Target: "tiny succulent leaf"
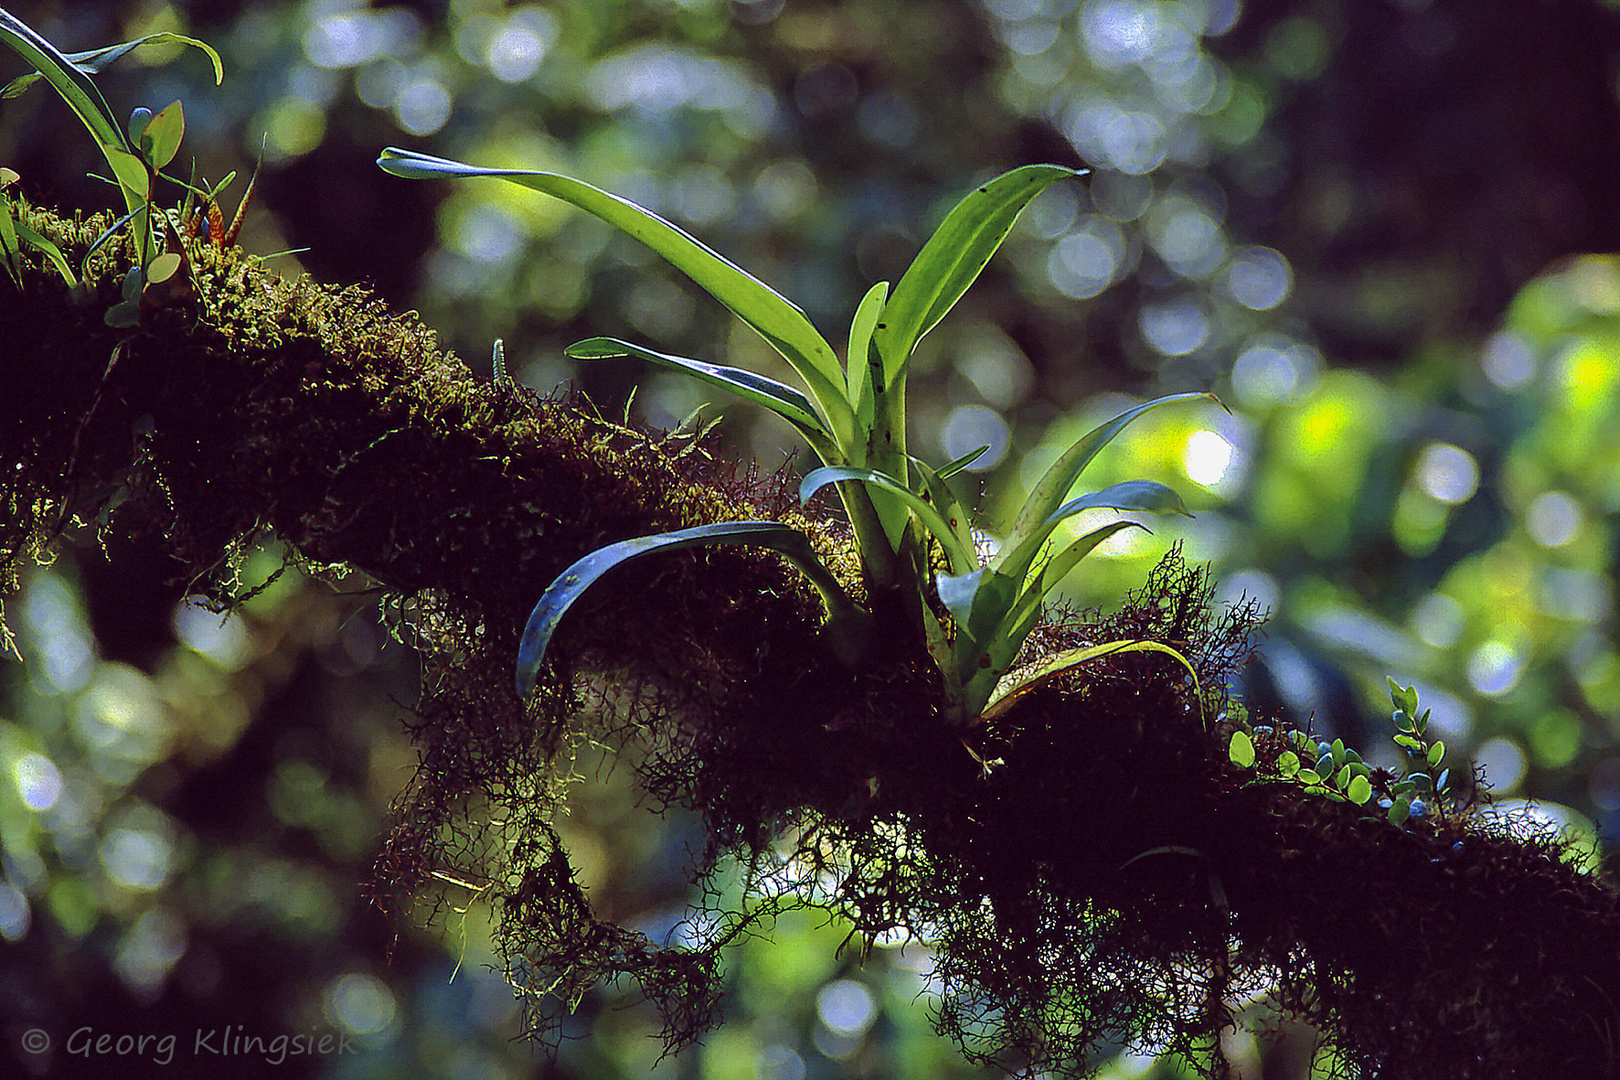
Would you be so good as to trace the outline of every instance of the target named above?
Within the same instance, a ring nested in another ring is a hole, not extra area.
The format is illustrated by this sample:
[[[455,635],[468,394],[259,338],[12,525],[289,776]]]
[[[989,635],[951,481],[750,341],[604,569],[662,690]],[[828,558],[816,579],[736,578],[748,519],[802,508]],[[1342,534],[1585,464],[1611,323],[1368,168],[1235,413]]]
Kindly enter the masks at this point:
[[[1413,685],[1403,688],[1391,677],[1386,676],[1389,685],[1392,702],[1396,707],[1411,716],[1417,713],[1418,696]]]
[[[151,178],[146,163],[138,156],[119,149],[106,149],[105,155],[120,185],[138,200],[143,201],[149,197]]]
[[[806,384],[840,447],[853,443],[853,415],[849,405],[844,372],[832,350],[801,309],[762,282],[675,225],[632,202],[572,178],[542,171],[484,168],[397,148],[386,148],[377,162],[388,173],[410,179],[497,177],[563,200],[600,218],[648,246],[687,275],[761,335],[788,360]]]
[[[599,548],[573,563],[548,586],[526,622],[519,647],[516,680],[517,693],[525,700],[533,689],[547,649],[561,618],[578,598],[604,574],[632,558],[651,553],[692,547],[737,544],[763,546],[779,551],[808,575],[827,601],[833,622],[847,624],[848,632],[856,634],[865,623],[837,581],[815,555],[806,534],[778,522],[736,520],[625,540]]]
[[[884,313],[884,321],[875,334],[886,376],[891,379],[902,370],[916,343],[951,310],[1002,244],[1022,210],[1045,189],[1060,180],[1080,175],[1078,171],[1053,165],[1030,165],[1009,171],[974,190],[952,209],[900,279]]]
[[[144,107],[138,107],[133,109],[128,120],[126,128],[129,140],[132,145],[139,145],[144,134],[154,115],[151,109]]]
[[[1279,774],[1284,777],[1292,777],[1300,771],[1301,765],[1299,757],[1293,751],[1286,751],[1278,756],[1277,767]]]
[[[154,168],[161,169],[170,163],[176,154],[183,137],[184,121],[181,102],[176,100],[152,117],[138,141],[144,152],[148,153]]]
[[[1255,761],[1255,750],[1251,737],[1245,732],[1240,730],[1233,733],[1229,743],[1229,759],[1236,765],[1242,768],[1249,768],[1253,766]]]
[[[157,284],[165,282],[172,278],[182,265],[183,259],[179,253],[165,253],[156,257],[146,268],[146,278],[148,283]]]

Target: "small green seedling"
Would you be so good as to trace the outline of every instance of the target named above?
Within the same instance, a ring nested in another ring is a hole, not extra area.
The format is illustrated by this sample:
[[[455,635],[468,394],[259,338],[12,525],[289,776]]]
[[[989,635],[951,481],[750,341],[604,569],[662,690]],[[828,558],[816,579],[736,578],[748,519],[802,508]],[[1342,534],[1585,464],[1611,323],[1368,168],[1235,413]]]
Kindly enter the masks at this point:
[[[1418,711],[1418,697],[1414,687],[1400,687],[1392,677],[1388,681],[1393,706],[1392,719],[1397,729],[1394,740],[1406,753],[1409,763],[1407,776],[1389,786],[1389,795],[1381,801],[1390,820],[1397,824],[1425,818],[1434,810],[1440,797],[1446,793],[1449,785],[1449,770],[1441,767],[1446,749],[1443,740],[1428,741],[1427,732],[1430,710]]]

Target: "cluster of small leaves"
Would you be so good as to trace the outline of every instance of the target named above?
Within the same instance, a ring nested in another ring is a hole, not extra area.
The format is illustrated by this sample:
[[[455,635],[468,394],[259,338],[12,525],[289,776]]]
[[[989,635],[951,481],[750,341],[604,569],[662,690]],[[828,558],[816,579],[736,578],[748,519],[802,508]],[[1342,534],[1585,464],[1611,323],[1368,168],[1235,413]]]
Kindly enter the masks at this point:
[[[1446,791],[1450,772],[1440,767],[1446,750],[1443,740],[1428,741],[1426,734],[1430,710],[1419,713],[1417,694],[1413,687],[1402,688],[1391,678],[1389,682],[1394,711],[1393,720],[1399,732],[1393,738],[1410,759],[1405,777],[1385,785],[1355,749],[1348,748],[1342,739],[1314,742],[1306,731],[1295,730],[1284,736],[1293,746],[1277,755],[1276,768],[1278,776],[1304,784],[1306,793],[1365,806],[1377,796],[1376,804],[1394,825],[1428,817],[1434,799]],[[1228,748],[1229,759],[1241,768],[1252,768],[1256,760],[1254,741],[1249,732],[1240,727],[1231,737]],[[1254,733],[1270,736],[1275,732],[1271,727],[1256,727]]]
[[[1365,764],[1358,752],[1345,746],[1343,739],[1313,743],[1307,733],[1296,730],[1290,734],[1295,749],[1280,753],[1277,764],[1279,775],[1304,783],[1306,792],[1335,800],[1347,801],[1363,806],[1372,799],[1371,768]]]
[[[1390,677],[1389,683],[1392,702],[1395,706],[1392,719],[1398,731],[1393,740],[1404,750],[1409,762],[1407,776],[1389,786],[1389,795],[1380,800],[1379,806],[1385,807],[1390,821],[1400,825],[1410,819],[1421,820],[1429,814],[1432,802],[1446,792],[1450,778],[1448,770],[1441,767],[1446,747],[1442,740],[1428,741],[1426,731],[1431,710],[1418,711],[1418,698],[1414,687],[1401,687]]]
[[[246,196],[229,231],[220,226],[215,196],[235,175],[206,191],[162,172],[177,156],[185,128],[182,104],[178,99],[159,111],[139,106],[121,126],[91,78],[111,63],[143,44],[168,41],[196,47],[210,56],[217,84],[224,76],[219,54],[200,40],[163,32],[94,51],[65,54],[22,22],[0,8],[0,41],[35,68],[0,88],[0,99],[16,97],[41,79],[52,86],[77,115],[106,158],[113,184],[121,192],[127,212],[102,234],[85,253],[77,279],[59,248],[22,221],[22,204],[0,199],[0,264],[14,281],[21,281],[20,253],[23,243],[46,256],[70,287],[78,286],[93,253],[127,227],[133,241],[137,261],[122,280],[119,298],[103,316],[108,325],[122,329],[139,324],[143,308],[161,307],[187,294],[191,267],[179,234],[210,239],[219,247],[229,246],[240,224]],[[154,189],[160,177],[180,186],[187,195],[176,219],[154,203]],[[17,180],[16,172],[0,169],[0,188]]]

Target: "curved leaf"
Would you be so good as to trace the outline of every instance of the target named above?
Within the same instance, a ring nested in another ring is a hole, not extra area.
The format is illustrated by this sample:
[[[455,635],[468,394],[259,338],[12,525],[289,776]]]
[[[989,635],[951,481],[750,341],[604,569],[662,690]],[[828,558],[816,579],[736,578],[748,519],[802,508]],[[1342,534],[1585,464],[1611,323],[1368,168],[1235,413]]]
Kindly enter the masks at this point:
[[[1178,493],[1162,483],[1146,480],[1133,480],[1119,483],[1091,494],[1077,498],[1064,504],[1050,515],[1045,524],[1055,525],[1068,517],[1088,509],[1108,509],[1153,512],[1162,514],[1173,513],[1191,517]]]
[[[104,151],[111,148],[128,150],[129,146],[116,118],[88,74],[47,40],[7,11],[0,7],[0,39],[17,53],[54,87],[81,120]]]
[[[895,288],[875,337],[882,355],[885,375],[890,381],[903,368],[917,342],[948,313],[981,272],[1010,231],[1019,214],[1029,202],[1056,181],[1081,175],[1080,171],[1053,165],[1028,165],[1007,172],[974,190],[956,205],[920,251]]]
[[[627,356],[632,356],[679,370],[712,385],[720,387],[772,410],[797,428],[824,459],[837,453],[830,436],[808,398],[796,389],[750,371],[662,353],[610,337],[597,337],[583,340],[567,347],[563,353],[574,359],[589,361]]]
[[[990,449],[990,444],[984,444],[974,450],[955,459],[938,469],[936,473],[938,479],[943,480],[950,478],[970,466],[981,456]]]
[[[1150,411],[1171,403],[1202,397],[1214,398],[1208,393],[1183,393],[1155,399],[1121,413],[1088,433],[1069,448],[1047,471],[1031,491],[1002,546],[991,564],[1022,579],[1049,533],[1040,534],[1049,518],[1063,505],[1065,496],[1100,450],[1134,420]]]
[[[806,384],[838,446],[847,447],[853,443],[853,416],[847,397],[844,372],[833,351],[796,305],[680,228],[629,201],[582,182],[554,173],[526,170],[488,169],[397,148],[386,148],[378,159],[378,166],[393,175],[415,179],[497,177],[558,198],[598,217],[649,246],[696,282],[762,336],[786,358]]]
[[[993,720],[1006,713],[1022,698],[1076,666],[1101,656],[1127,652],[1156,652],[1170,656],[1179,662],[1192,677],[1196,696],[1202,702],[1202,691],[1197,672],[1182,653],[1171,647],[1154,641],[1136,640],[1123,640],[1103,644],[1066,650],[1055,655],[1031,670],[990,700],[982,715],[985,720]]]
[[[896,479],[876,470],[851,466],[825,466],[808,473],[800,484],[800,502],[806,501],[816,491],[830,483],[849,481],[858,481],[873,485],[890,493],[904,503],[937,538],[945,550],[953,569],[965,574],[978,565],[971,542],[964,548],[955,529],[934,506]]]
[[[223,66],[219,54],[207,44],[197,39],[170,32],[158,32],[127,42],[88,51],[66,54],[67,58],[81,70],[93,76],[135,48],[149,43],[168,42],[190,46],[205,52],[212,62],[217,86],[223,82]]]
[[[979,566],[977,548],[969,521],[967,512],[943,477],[920,460],[913,457],[911,461],[913,467],[921,477],[927,496],[940,515],[952,528],[955,542],[966,557],[959,565],[953,561],[951,569],[957,573],[968,573]],[[946,467],[956,466],[963,459],[959,459]]]
[[[882,315],[889,291],[889,282],[883,281],[873,285],[863,297],[852,320],[846,356],[847,395],[854,417],[854,424],[861,460],[851,460],[856,464],[864,464],[865,446],[863,437],[872,431],[875,412],[875,386],[870,345],[873,331]],[[876,372],[881,378],[881,364]]]
[[[6,272],[20,288],[22,284],[22,269],[16,224],[13,219],[9,201],[0,200],[0,261],[3,261]]]
[[[1116,533],[1128,528],[1139,528],[1146,532],[1152,531],[1131,519],[1111,523],[1090,531],[1077,538],[1067,547],[1047,561],[1033,582],[1026,587],[1026,593],[1033,594],[1037,603],[1060,584],[1081,560],[1098,546]]]
[[[515,685],[520,698],[526,699],[532,691],[550,641],[563,615],[599,577],[635,556],[707,545],[743,544],[768,547],[783,554],[803,571],[826,599],[830,611],[829,628],[850,637],[857,637],[868,623],[827,568],[816,557],[806,534],[778,522],[762,521],[724,522],[625,540],[599,548],[573,563],[549,585],[527,619],[519,647]],[[851,652],[859,652],[860,642],[856,641]]]

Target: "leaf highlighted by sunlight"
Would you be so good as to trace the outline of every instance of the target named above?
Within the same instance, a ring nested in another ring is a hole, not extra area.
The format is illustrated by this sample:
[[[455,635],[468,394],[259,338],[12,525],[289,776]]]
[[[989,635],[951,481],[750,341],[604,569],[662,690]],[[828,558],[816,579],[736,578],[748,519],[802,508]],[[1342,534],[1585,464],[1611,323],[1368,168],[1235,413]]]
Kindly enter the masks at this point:
[[[1055,182],[1083,174],[1079,171],[1054,165],[1030,165],[1009,171],[976,189],[957,204],[924,246],[896,286],[875,336],[883,361],[884,372],[891,381],[904,366],[917,342],[950,311],[983,269],[1010,232],[1020,212],[1037,196]]]
[[[526,170],[488,169],[396,148],[386,148],[378,159],[378,166],[393,175],[414,179],[497,177],[558,198],[599,217],[642,242],[677,267],[748,324],[784,356],[803,380],[838,446],[847,447],[853,443],[853,418],[847,396],[844,372],[833,351],[796,305],[680,228],[636,204],[585,183],[554,173]]]

